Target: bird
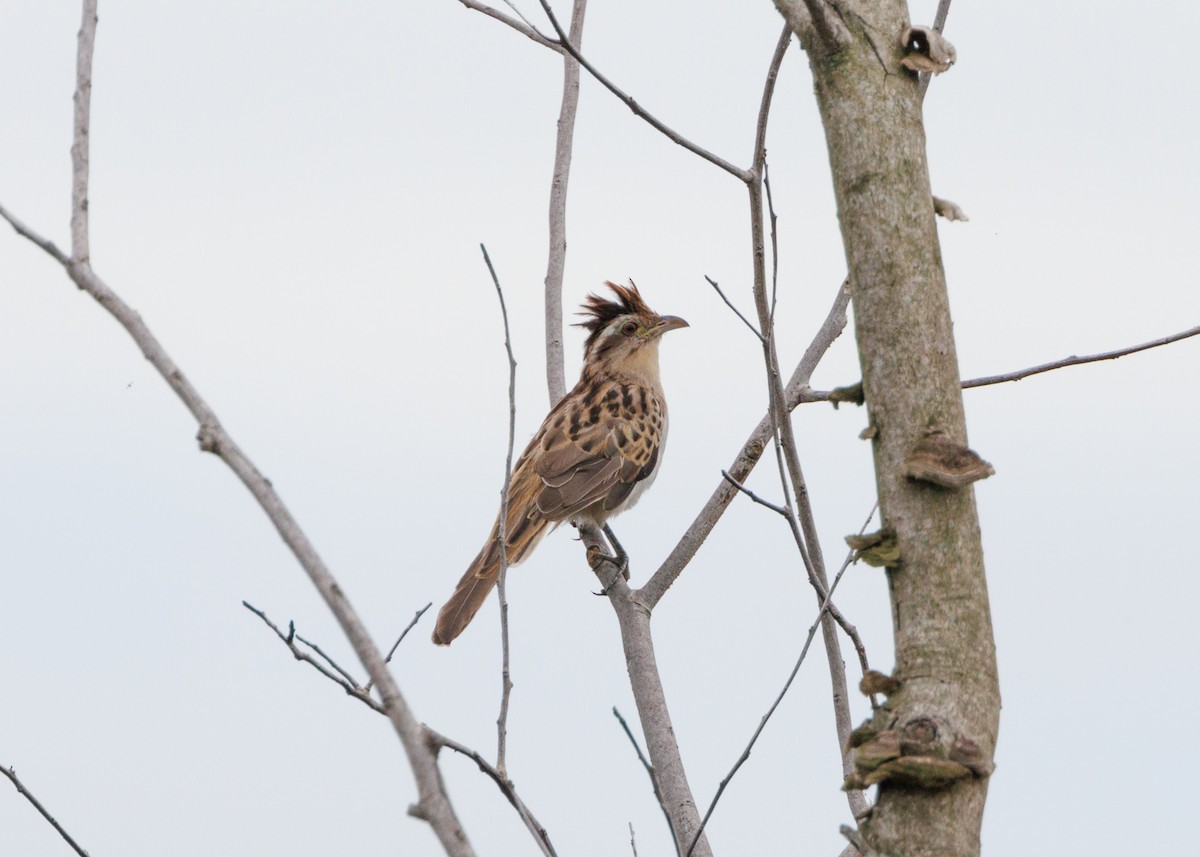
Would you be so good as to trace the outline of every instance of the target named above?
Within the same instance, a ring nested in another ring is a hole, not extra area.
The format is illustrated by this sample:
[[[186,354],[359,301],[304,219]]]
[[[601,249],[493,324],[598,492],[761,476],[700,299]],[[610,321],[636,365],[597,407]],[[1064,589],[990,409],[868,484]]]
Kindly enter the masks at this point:
[[[690,326],[681,317],[656,314],[645,302],[632,279],[628,287],[606,281],[614,300],[589,293],[582,306],[580,327],[587,329],[580,381],[551,410],[516,463],[509,480],[505,534],[505,558],[510,568],[525,560],[548,531],[564,521],[602,526],[613,516],[632,507],[653,482],[661,464],[669,419],[659,373],[659,343],[664,332]],[[432,641],[447,646],[465,630],[498,581],[502,562],[498,515],[490,536],[439,613]]]

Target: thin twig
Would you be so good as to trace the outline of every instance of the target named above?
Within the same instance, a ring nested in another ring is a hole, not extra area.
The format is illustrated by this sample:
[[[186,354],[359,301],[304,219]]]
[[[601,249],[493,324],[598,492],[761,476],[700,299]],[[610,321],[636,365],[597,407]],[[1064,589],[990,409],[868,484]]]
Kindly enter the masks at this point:
[[[0,216],[10,224],[18,235],[25,238],[43,250],[62,265],[67,267],[70,258],[52,242],[29,229],[26,225],[2,205],[0,205]]]
[[[720,287],[717,281],[704,274],[704,279],[709,283],[725,303],[746,326],[756,337],[761,343],[763,340],[763,335],[738,309],[725,294]]]
[[[1195,336],[1200,335],[1200,325],[1178,333],[1133,346],[1086,356],[1072,356],[1056,361],[1004,374],[965,380],[960,385],[965,389],[1021,380],[1027,377],[1071,366],[1116,359],[1124,356],[1169,344]]]
[[[535,29],[508,15],[478,0],[458,0],[464,7],[476,11],[501,22],[535,42],[560,53],[564,52],[562,46],[557,42],[544,36]]]
[[[764,335],[764,361],[768,384],[770,412],[781,478],[786,498],[788,480],[794,492],[799,528],[791,515],[789,521],[806,571],[819,600],[828,598],[829,588],[813,510],[800,462],[785,390],[782,383],[772,321],[772,310],[768,301],[764,255],[763,194],[761,179],[765,171],[767,126],[774,88],[774,80],[785,46],[777,45],[760,104],[752,179],[747,184],[753,254],[753,292],[760,327]],[[843,761],[843,776],[850,773],[850,759],[844,751],[851,727],[847,682],[837,632],[839,623],[848,634],[858,635],[854,628],[832,609],[822,609],[820,618],[830,677],[837,738]],[[840,19],[834,17],[825,0],[805,0],[827,50],[844,47],[850,36]],[[851,813],[856,815],[866,807],[861,793],[847,792]]]
[[[547,0],[539,0],[558,37],[560,45],[577,60],[595,79],[616,96],[637,115],[674,142],[743,181],[748,181],[748,172],[741,168],[697,145],[666,125],[639,105],[634,98],[615,85],[584,57],[572,43],[569,36],[563,29]]]
[[[834,579],[826,596],[821,603],[816,617],[810,626],[800,653],[783,687],[767,711],[760,720],[747,745],[727,775],[722,779],[714,796],[701,822],[700,831],[704,829],[712,815],[723,793],[741,766],[747,761],[756,742],[790,688],[804,661],[825,613],[830,609],[832,596],[847,569],[852,563],[854,551],[850,550]],[[860,535],[865,531],[875,513],[877,507],[873,506],[871,512],[859,531]],[[689,847],[688,856],[692,851]]]
[[[739,492],[723,478],[667,557],[647,582],[636,594],[638,601],[651,610],[681,574]],[[812,374],[821,359],[846,326],[849,291],[844,282],[839,288],[834,303],[796,367],[785,389],[787,409],[791,410],[803,402],[827,400],[827,393],[818,398],[808,387]],[[739,451],[728,471],[736,478],[743,481],[757,464],[772,434],[772,422],[769,414],[762,417]]]
[[[389,663],[397,649],[407,635],[415,626],[424,614],[432,606],[432,602],[428,602],[425,606],[419,609],[415,614],[413,618],[401,633],[396,641],[390,649],[385,659],[385,663]]]
[[[422,726],[423,741],[436,758],[437,747],[445,746],[475,759],[481,770],[497,783],[501,791],[514,807],[533,834],[545,854],[553,856],[553,852],[546,832],[517,794],[511,780],[504,777],[476,752],[426,726]],[[307,663],[350,695],[382,715],[389,715],[383,705],[371,698],[367,693],[367,688],[360,688],[325,667],[305,652],[297,648],[292,640],[292,634],[284,634],[262,611],[243,601],[243,605],[262,620],[290,650],[296,659]],[[426,605],[418,614],[405,632],[411,628],[430,605]],[[409,813],[414,815],[414,808],[410,807]]]
[[[432,602],[430,602],[416,612],[413,618],[403,630],[395,642],[389,650],[384,662],[389,663],[402,641],[418,622],[423,615],[432,606]],[[373,686],[373,681],[368,681],[364,688],[365,692],[370,692]]]
[[[344,669],[316,644],[306,639],[298,634],[294,634],[295,639],[312,649],[318,655],[329,664],[329,666],[333,669],[347,681],[354,686],[359,687],[357,681]]]
[[[785,518],[807,569],[811,569],[811,562],[798,519],[791,505],[790,494],[786,505],[781,506],[767,501],[723,470],[722,476],[754,502],[771,510]],[[851,641],[855,648],[864,674],[870,668],[865,647],[855,626],[849,623],[835,605],[830,604],[827,610],[834,620]],[[828,594],[823,585],[813,582],[819,597],[826,598]],[[789,486],[785,479],[782,484],[786,493]]]
[[[372,698],[367,687],[359,687],[355,681],[342,671],[335,672],[319,662],[309,654],[296,646],[294,632],[285,633],[266,616],[265,612],[242,600],[243,606],[258,617],[269,627],[291,652],[296,660],[307,663],[325,677],[339,686],[349,695],[362,702],[377,712],[386,715],[383,705]]]
[[[662,796],[653,767],[646,758],[636,738],[633,734],[627,722],[615,705],[612,711],[633,747],[651,782],[655,799],[663,813],[670,831],[677,855],[679,851],[679,844],[676,839],[671,817],[664,804]]]
[[[72,848],[75,852],[83,857],[88,857],[88,853],[73,839],[41,803],[25,786],[17,776],[14,769],[0,764],[0,772],[11,781],[19,793],[29,802]]]
[[[772,257],[771,297],[769,317],[773,328],[777,303],[779,259],[777,226],[778,220],[773,203],[773,199],[769,177],[769,169],[764,147],[764,155],[762,167],[763,184],[768,211],[770,230],[769,228]]]
[[[1200,325],[1181,332],[1136,345],[1100,353],[1082,356],[1073,355],[1062,359],[1007,373],[964,380],[960,382],[961,389],[968,389],[1011,382],[1016,382],[1028,377],[1068,367],[1117,359],[1129,355],[1167,345],[1200,335]],[[832,391],[809,391],[805,398],[806,402],[828,401]]]
[[[792,41],[793,32],[790,26],[785,24],[777,41],[768,69],[762,92],[756,124],[754,144],[752,155],[752,167],[749,174],[742,179],[748,184],[752,183],[763,170],[766,154],[766,136],[769,117],[779,71],[784,57]]]
[[[727,470],[721,470],[722,476],[739,491],[743,493],[754,502],[763,506],[777,513],[786,518],[790,518],[791,514],[787,508],[770,502],[761,497],[729,474]]]
[[[630,834],[630,843],[633,857],[638,857],[635,834],[632,822],[628,823]]]
[[[534,838],[545,857],[557,857],[546,830],[520,798],[511,781],[498,770],[487,762],[478,752],[425,726],[426,741],[435,748],[444,747],[472,759],[483,773],[493,780],[510,803],[514,807]]]
[[[511,0],[502,0],[513,12],[520,20],[530,30],[548,41],[553,41],[536,27],[521,11]]]
[[[501,504],[497,530],[497,540],[500,550],[500,570],[498,580],[498,597],[500,608],[500,624],[502,647],[502,692],[499,714],[497,720],[497,771],[507,780],[506,761],[506,728],[511,690],[510,655],[506,580],[508,568],[507,543],[507,524],[515,431],[516,407],[515,389],[517,364],[512,350],[506,305],[499,280],[485,245],[481,243],[480,247],[499,299],[504,330],[509,372],[509,429],[504,481],[501,492]]]
[[[576,58],[563,51],[564,70],[562,97],[556,135],[555,158],[549,204],[549,241],[546,276],[544,283],[546,368],[549,399],[553,407],[566,393],[564,364],[562,295],[566,256],[566,204],[580,87],[580,67]],[[572,45],[581,46],[587,0],[574,0],[569,35]]]

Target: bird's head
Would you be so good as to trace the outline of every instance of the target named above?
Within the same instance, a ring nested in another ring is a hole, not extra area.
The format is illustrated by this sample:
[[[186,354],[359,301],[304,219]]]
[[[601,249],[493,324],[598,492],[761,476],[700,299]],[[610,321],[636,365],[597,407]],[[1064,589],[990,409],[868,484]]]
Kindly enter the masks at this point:
[[[658,344],[661,336],[667,331],[689,326],[681,317],[658,315],[646,305],[634,282],[627,287],[607,282],[617,300],[609,300],[595,294],[587,295],[580,314],[586,318],[577,325],[590,331],[585,343],[584,371],[631,375],[648,374],[657,382]]]

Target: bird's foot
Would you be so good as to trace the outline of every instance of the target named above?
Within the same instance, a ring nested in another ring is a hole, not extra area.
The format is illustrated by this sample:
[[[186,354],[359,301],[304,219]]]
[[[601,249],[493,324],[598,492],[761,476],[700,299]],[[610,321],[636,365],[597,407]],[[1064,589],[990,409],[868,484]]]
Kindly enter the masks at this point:
[[[618,565],[622,575],[627,582],[630,578],[629,556],[609,526],[605,523],[603,530],[608,540],[614,551],[613,561]]]
[[[592,545],[587,548],[587,560],[593,571],[598,573],[603,565],[608,564],[614,566],[623,579],[629,580],[628,557],[623,555],[616,556],[607,554],[598,546]],[[609,583],[599,592],[593,594],[600,596],[607,596],[618,578],[615,574]]]

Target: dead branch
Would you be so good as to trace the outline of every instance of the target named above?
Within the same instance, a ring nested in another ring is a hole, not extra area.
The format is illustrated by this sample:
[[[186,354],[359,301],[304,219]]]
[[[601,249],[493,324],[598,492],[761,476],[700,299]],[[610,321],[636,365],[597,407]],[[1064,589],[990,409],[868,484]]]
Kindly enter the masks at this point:
[[[643,753],[627,722],[615,705],[612,712],[632,745],[639,760],[643,766],[650,780],[654,796],[662,811],[671,834],[677,855],[680,851],[680,846],[676,839],[670,814],[663,803],[662,795],[657,782],[653,768]]]
[[[723,477],[715,490],[671,552],[638,593],[638,599],[652,609],[677,579],[720,519],[737,492]],[[785,389],[786,404],[789,411],[804,402],[819,400],[808,386],[812,373],[821,359],[841,333],[847,322],[846,313],[850,299],[847,285],[843,283],[828,314],[795,369]],[[736,480],[744,481],[760,459],[773,432],[770,415],[763,416],[737,454],[728,471]]]
[[[743,181],[747,181],[747,171],[712,153],[679,134],[641,106],[637,101],[614,84],[581,54],[563,29],[547,0],[539,0],[541,5],[558,36],[559,44],[569,53],[600,83],[629,107],[631,111],[674,142]]]
[[[557,857],[546,830],[520,798],[511,781],[496,768],[491,765],[476,751],[433,730],[428,727],[424,727],[427,743],[436,750],[443,746],[473,760],[482,772],[492,779],[517,812],[531,833],[545,857]]]
[[[508,568],[507,543],[507,527],[509,495],[515,434],[516,404],[515,393],[517,363],[513,354],[506,306],[502,288],[485,245],[481,243],[480,247],[498,296],[503,323],[509,374],[508,398],[509,402],[509,428],[504,480],[501,490],[501,502],[497,530],[497,541],[500,551],[500,569],[497,588],[500,611],[500,626],[502,649],[502,692],[497,724],[497,760],[496,767],[501,777],[507,780],[506,761],[506,728],[512,684],[511,680],[508,611],[506,595],[506,580]]]
[[[403,630],[395,642],[390,649],[385,659],[385,663],[389,663],[401,643],[407,635],[413,628],[428,609],[432,606],[432,602],[428,602],[427,604],[416,612],[413,618]],[[365,691],[369,692],[373,686],[373,681],[368,681],[364,688]]]
[[[554,51],[562,53],[563,49],[559,43],[546,37],[527,24],[477,0],[457,0],[465,7],[470,10],[477,11],[502,23],[535,42]]]
[[[295,643],[295,639],[301,639],[295,634],[294,625],[290,623],[287,635],[259,609],[244,600],[243,606],[258,617],[268,626],[291,652],[296,660],[307,663],[322,675],[339,686],[350,696],[358,700],[380,714],[386,714],[383,705],[370,696],[370,686],[360,686],[351,676],[339,667],[332,669],[318,662],[313,656],[299,648]]]
[[[43,805],[28,789],[17,776],[13,768],[0,764],[0,773],[11,781],[19,794],[25,798],[59,834],[80,857],[88,857],[88,853],[73,839]]]
[[[566,393],[564,368],[562,292],[566,258],[566,203],[573,147],[574,130],[579,97],[580,75],[578,60],[563,51],[564,73],[562,97],[557,129],[555,156],[549,206],[549,246],[545,282],[545,335],[547,386],[551,405],[556,404]],[[568,41],[577,46],[581,45],[587,0],[574,0]]]
[[[756,742],[770,719],[788,691],[805,659],[825,612],[831,607],[833,594],[854,557],[852,549],[844,560],[819,608],[817,616],[809,627],[806,638],[796,662],[785,682],[782,689],[761,719],[744,750],[726,776],[722,779],[714,796],[701,822],[701,830],[706,826],[726,788],[742,765],[747,761]],[[860,529],[860,534],[866,530],[875,514],[876,508],[875,505]]]
[[[1022,380],[1027,377],[1067,367],[1089,363],[1111,360],[1132,354],[1177,342],[1200,334],[1200,325],[1181,332],[1136,345],[1082,357],[1073,355],[1059,360],[1008,373],[961,381],[961,387],[965,389]]]
[[[72,157],[71,257],[67,259],[49,242],[25,227],[23,234],[64,266],[72,281],[108,311],[129,334],[146,357],[197,420],[199,447],[223,460],[260,504],[339,622],[359,658],[378,687],[385,710],[408,757],[420,795],[413,813],[429,822],[450,857],[473,857],[474,852],[446,794],[437,770],[435,755],[423,740],[423,734],[358,615],[325,564],[277,492],[226,431],[211,408],[177,366],[137,312],[127,304],[91,269],[88,220],[88,196],[91,70],[96,31],[96,0],[84,0],[78,43]]]

